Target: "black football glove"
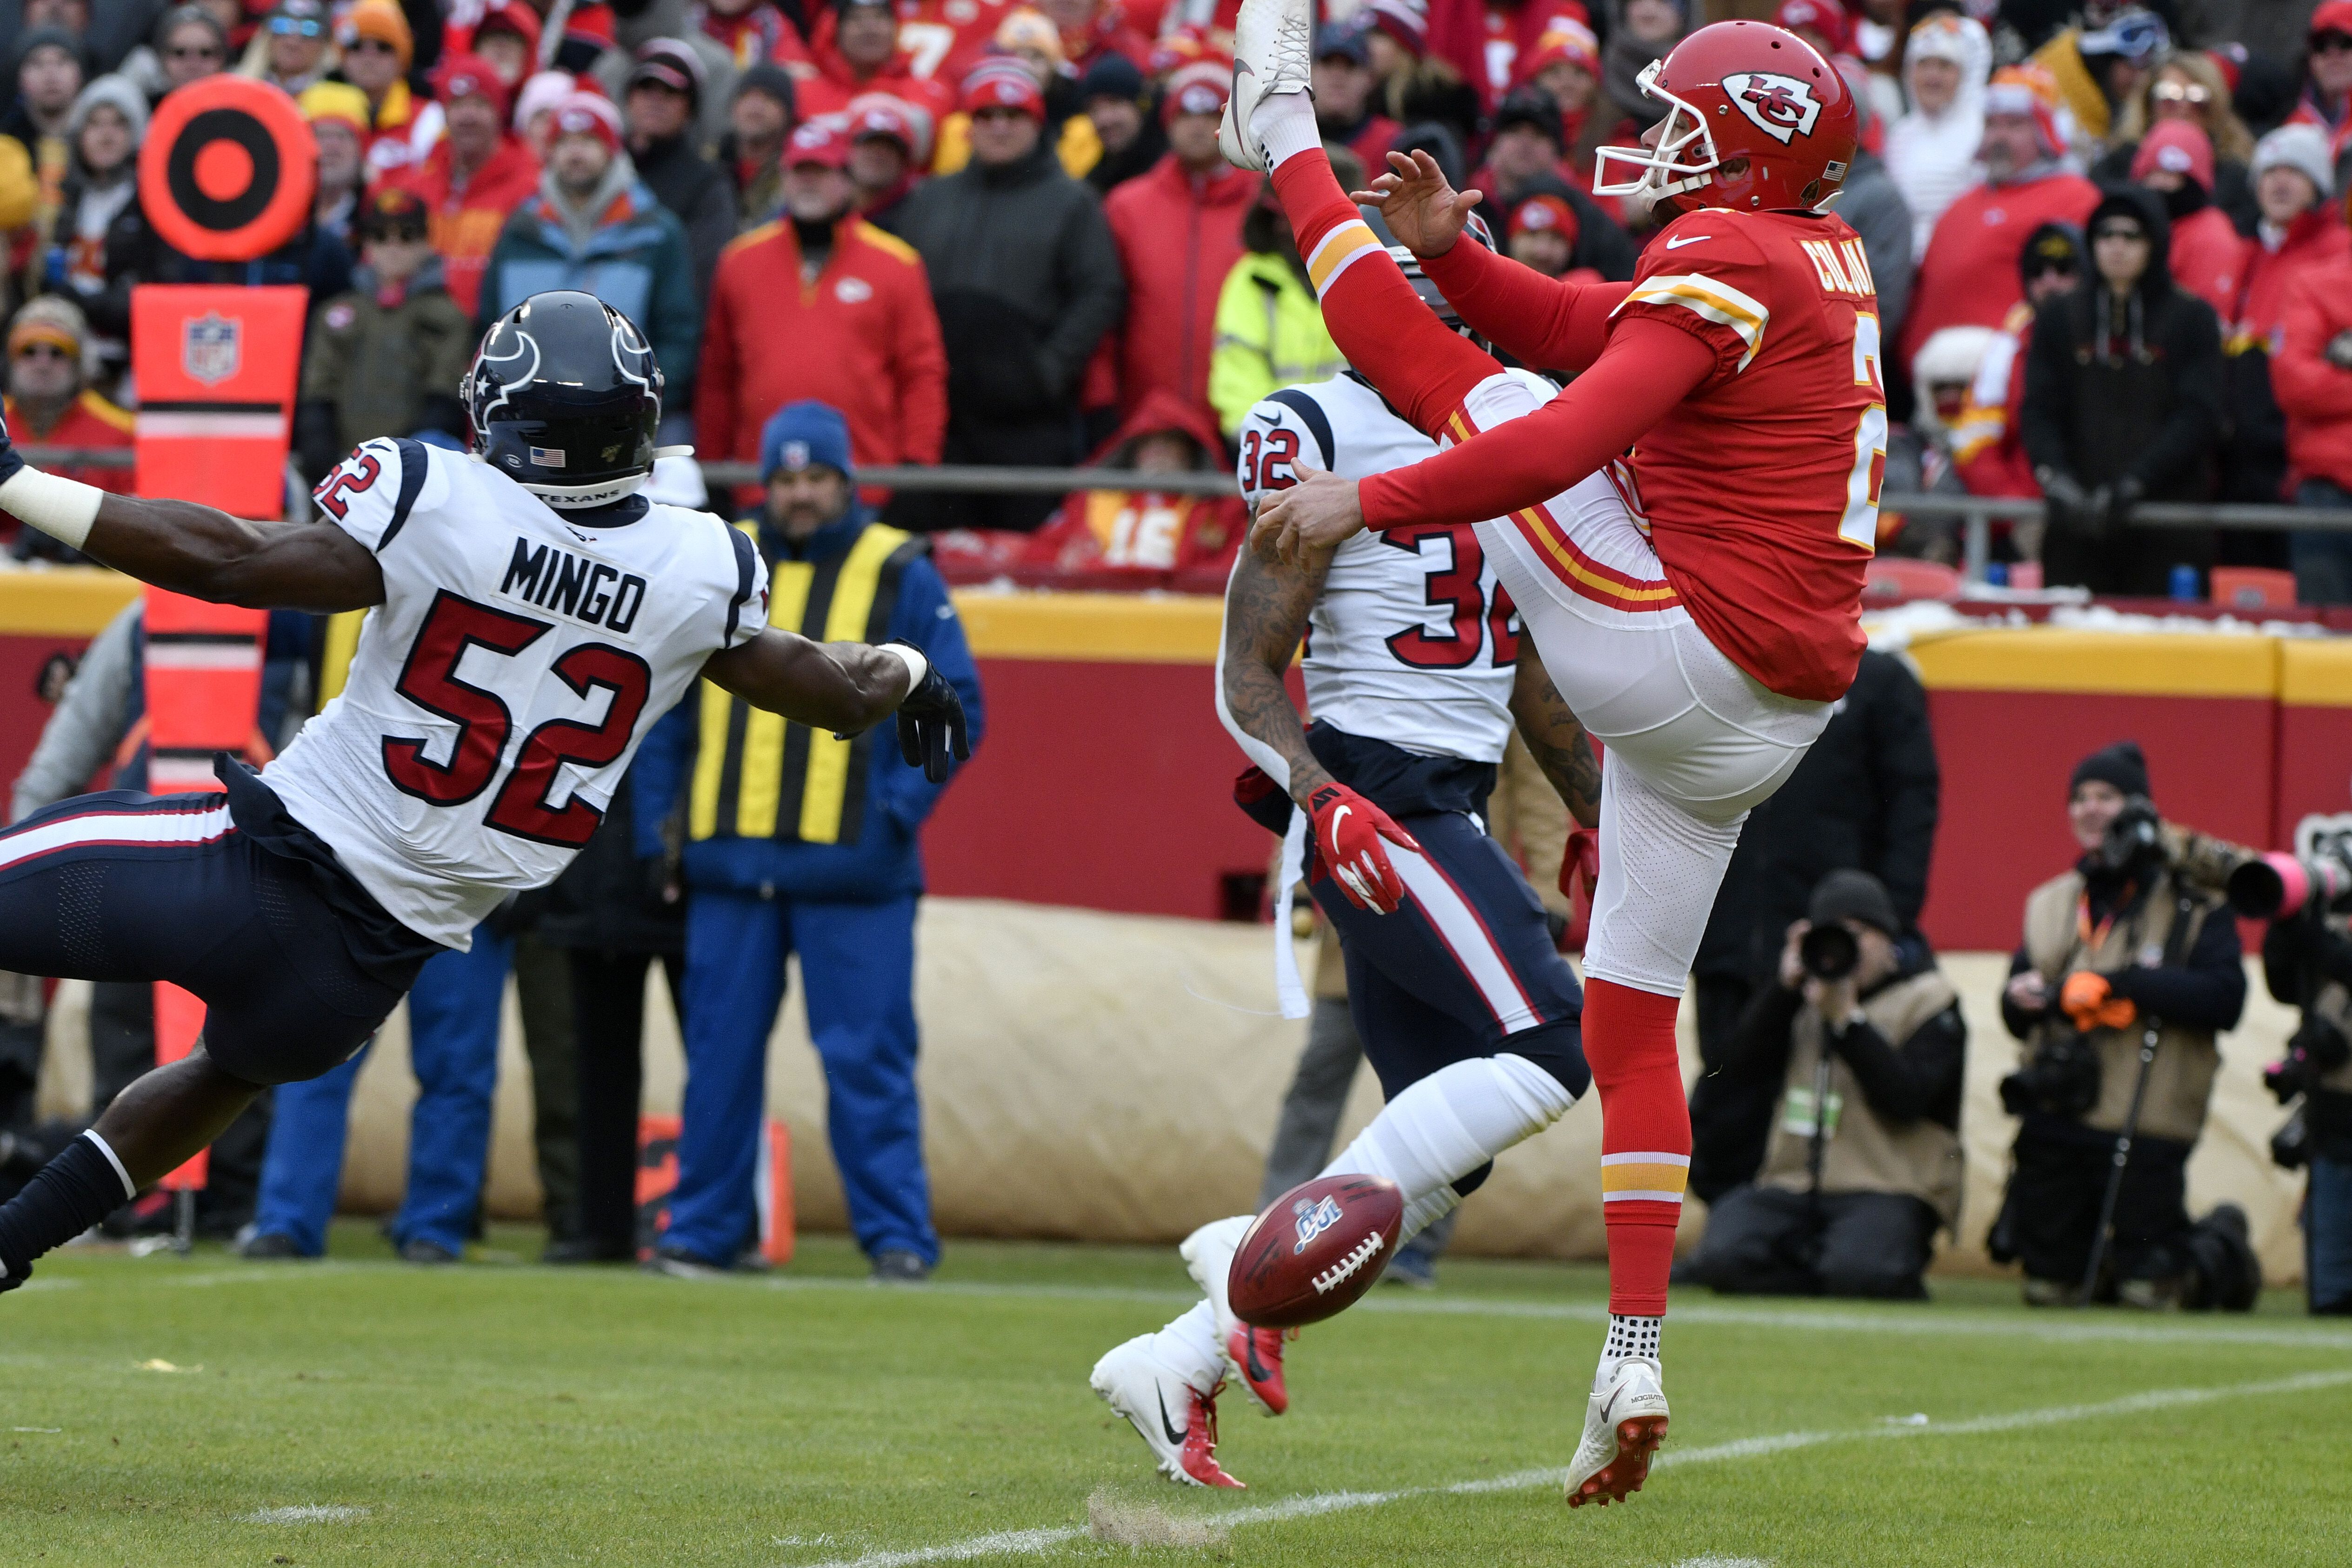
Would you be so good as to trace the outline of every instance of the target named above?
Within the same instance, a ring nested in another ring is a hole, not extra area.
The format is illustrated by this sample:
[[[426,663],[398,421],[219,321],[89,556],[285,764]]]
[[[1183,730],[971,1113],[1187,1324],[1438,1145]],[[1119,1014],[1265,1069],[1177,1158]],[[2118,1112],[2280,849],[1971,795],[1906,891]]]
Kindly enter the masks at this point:
[[[929,781],[943,784],[951,773],[953,763],[968,759],[971,753],[968,722],[957,691],[926,658],[926,676],[902,701],[896,713],[900,752],[907,765],[921,768]],[[908,647],[915,647],[904,639],[889,639]]]

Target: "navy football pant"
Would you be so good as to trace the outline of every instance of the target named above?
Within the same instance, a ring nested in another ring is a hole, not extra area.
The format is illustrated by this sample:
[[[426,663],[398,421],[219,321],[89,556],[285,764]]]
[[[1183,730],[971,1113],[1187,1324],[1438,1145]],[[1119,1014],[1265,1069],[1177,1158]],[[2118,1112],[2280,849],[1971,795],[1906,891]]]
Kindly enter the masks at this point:
[[[350,1058],[366,1042],[403,994],[356,966],[341,939],[341,918],[315,890],[303,867],[262,849],[236,830],[224,795],[205,794],[157,797],[124,790],[77,796],[30,815],[0,836],[0,969],[28,974],[100,981],[170,981],[205,1001],[205,1047],[220,1068],[250,1083],[268,1085],[314,1078]]]
[[[755,1238],[754,1172],[763,1118],[768,1042],[783,994],[786,958],[800,954],[809,1027],[827,1085],[827,1128],[856,1239],[869,1257],[901,1249],[934,1263],[939,1254],[923,1160],[915,1070],[919,1040],[913,1001],[915,898],[865,904],[795,900],[729,891],[694,890],[688,900],[684,1015],[687,1070],[677,1181],[661,1244],[713,1263],[729,1263]]]
[[[1342,934],[1351,1015],[1386,1099],[1454,1061],[1508,1053],[1526,1057],[1580,1097],[1591,1084],[1578,1034],[1582,995],[1572,970],[1554,947],[1544,909],[1509,857],[1465,813],[1444,813],[1402,817],[1400,823],[1422,845],[1422,855],[1383,844],[1410,896],[1394,913],[1381,915],[1352,905],[1325,869],[1309,885],[1318,906]]]
[[[487,1164],[503,995],[515,942],[484,927],[476,930],[471,952],[449,952],[425,962],[410,994],[409,1057],[420,1092],[412,1110],[405,1192],[390,1230],[396,1247],[420,1238],[461,1254],[472,1230]],[[320,1078],[280,1089],[263,1171],[256,1233],[287,1236],[303,1257],[322,1256],[339,1191],[352,1090],[365,1051]]]

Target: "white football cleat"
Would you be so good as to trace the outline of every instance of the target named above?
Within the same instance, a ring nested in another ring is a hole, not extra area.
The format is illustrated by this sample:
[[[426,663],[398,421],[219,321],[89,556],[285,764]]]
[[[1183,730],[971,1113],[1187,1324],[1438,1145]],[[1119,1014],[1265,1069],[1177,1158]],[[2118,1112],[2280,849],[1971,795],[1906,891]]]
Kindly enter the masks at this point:
[[[1270,165],[1264,146],[1250,128],[1252,112],[1264,98],[1292,92],[1311,93],[1313,0],[1243,0],[1235,24],[1233,89],[1219,129],[1218,142],[1221,153],[1235,167],[1265,173]]]
[[[1640,1489],[1668,1427],[1668,1409],[1656,1361],[1631,1356],[1621,1361],[1606,1386],[1591,1394],[1581,1441],[1567,1476],[1564,1496],[1571,1509],[1591,1502],[1622,1501],[1628,1494]]]
[[[1216,1459],[1215,1399],[1223,1380],[1204,1395],[1158,1360],[1151,1347],[1156,1335],[1146,1333],[1115,1347],[1096,1363],[1089,1385],[1115,1412],[1127,1419],[1153,1452],[1160,1472],[1172,1483],[1245,1490],[1244,1484],[1223,1470]]]
[[[1257,1216],[1239,1215],[1209,1223],[1192,1232],[1179,1247],[1189,1272],[1207,1298],[1215,1315],[1219,1342],[1225,1347],[1227,1358],[1251,1401],[1267,1416],[1278,1415],[1287,1410],[1282,1356],[1285,1331],[1255,1329],[1240,1321],[1229,1309],[1228,1286],[1233,1257]]]

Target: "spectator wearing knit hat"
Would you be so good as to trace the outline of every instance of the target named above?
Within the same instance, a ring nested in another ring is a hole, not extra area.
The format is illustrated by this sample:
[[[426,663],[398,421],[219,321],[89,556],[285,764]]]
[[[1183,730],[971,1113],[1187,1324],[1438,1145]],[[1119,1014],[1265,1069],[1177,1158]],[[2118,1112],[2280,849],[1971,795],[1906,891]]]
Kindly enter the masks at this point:
[[[1519,79],[1518,64],[1537,52],[1545,35],[1561,16],[1583,25],[1589,16],[1585,5],[1576,0],[1526,0],[1513,6],[1489,6],[1485,0],[1431,0],[1427,7],[1427,52],[1444,61],[1478,93],[1482,108],[1490,114]],[[1676,37],[1688,26],[1684,0],[1630,0],[1633,7],[1651,7],[1665,14],[1666,37]]]
[[[436,79],[448,129],[421,164],[392,181],[420,195],[427,206],[433,247],[442,260],[446,285],[459,308],[478,315],[482,281],[490,257],[510,216],[538,188],[540,163],[520,139],[507,131],[507,93],[493,70],[478,57],[460,54],[445,57]]]
[[[640,179],[622,142],[621,119],[609,100],[581,90],[556,110],[556,132],[537,192],[508,221],[491,257],[478,305],[478,318],[487,323],[537,292],[574,288],[593,294],[638,325],[667,378],[667,404],[675,416],[686,409],[698,353],[701,314],[685,230]]]
[[[473,31],[469,50],[488,62],[509,91],[514,93],[537,68],[542,33],[542,19],[528,0],[499,0],[486,8]]]
[[[2213,307],[2217,316],[2227,320],[2235,304],[2244,243],[2229,216],[2211,202],[2215,166],[2212,145],[2201,128],[2188,120],[2168,120],[2159,123],[2142,139],[2131,164],[2131,178],[2163,197],[2171,228],[2170,268],[2176,281]]]
[[[734,188],[738,233],[769,220],[781,200],[781,155],[785,137],[794,123],[796,95],[793,77],[781,66],[759,62],[745,68],[738,78],[729,110],[729,129],[719,148],[718,162]]]
[[[117,70],[138,85],[152,105],[176,88],[224,70],[228,63],[229,39],[220,22],[201,5],[180,5],[163,12],[149,39],[129,52]]]
[[[1598,201],[1564,181],[1547,175],[1522,185],[1517,199],[1499,211],[1506,247],[1514,257],[1555,278],[1573,272],[1591,281],[1631,281],[1638,261],[1638,252],[1631,238]],[[1521,238],[1528,239],[1529,255],[1522,255]]]
[[[429,244],[427,207],[415,193],[394,185],[369,194],[354,225],[362,249],[352,289],[316,307],[303,363],[296,426],[297,456],[314,482],[362,441],[437,430],[460,442],[467,437],[466,416],[455,393],[471,360],[476,339],[472,320],[450,297]]]
[[[623,108],[628,150],[639,177],[685,229],[693,263],[696,299],[707,299],[719,254],[737,233],[734,189],[723,171],[694,151],[690,134],[699,109],[703,80],[701,62],[689,47],[677,39],[656,38],[640,47],[629,76]]]
[[[1154,391],[1164,391],[1198,411],[1202,425],[1214,423],[1207,395],[1217,304],[1225,276],[1241,256],[1240,224],[1258,195],[1258,177],[1226,164],[1217,148],[1217,127],[1230,94],[1230,69],[1205,59],[1174,72],[1163,90],[1161,114],[1171,149],[1150,173],[1118,187],[1102,205],[1129,285],[1123,322],[1105,342],[1115,366],[1118,412],[1124,420]]]
[[[2087,172],[2103,185],[2127,179],[2140,143],[2152,128],[2171,120],[2192,124],[2206,133],[2214,152],[2210,199],[2244,232],[2257,217],[2248,169],[2256,139],[2233,108],[2230,71],[2225,71],[2221,55],[2181,50],[2168,57],[2120,113],[2116,142],[2110,152]]]
[[[137,154],[149,120],[146,101],[135,86],[123,77],[110,75],[97,79],[80,93],[67,119],[70,163],[60,189],[57,215],[37,253],[35,289],[64,291],[79,300],[104,288],[105,238],[115,219],[135,200]],[[120,342],[100,344],[97,358],[110,385],[127,357]]]
[[[1515,205],[1521,193],[1539,182],[1555,183],[1562,178],[1561,161],[1565,149],[1560,111],[1556,102],[1539,89],[1522,87],[1504,96],[1493,115],[1493,132],[1486,151],[1486,164],[1469,176],[1470,184],[1483,192],[1493,205],[1487,216],[1491,227],[1497,214]]]
[[[2310,13],[2304,62],[2304,92],[2291,120],[2316,127],[2327,135],[2331,154],[2339,157],[2352,142],[2352,0],[2325,0]]]
[[[761,431],[777,408],[810,397],[838,408],[845,417],[857,468],[938,462],[947,419],[947,361],[923,264],[909,246],[864,221],[854,210],[855,189],[845,169],[850,153],[847,132],[827,121],[812,121],[795,130],[783,153],[782,213],[728,246],[713,282],[694,407],[698,452],[708,460],[752,459],[760,454]]]
[[[2290,494],[2287,422],[2273,390],[2273,366],[2284,343],[2287,300],[2299,279],[2341,262],[2352,245],[2333,201],[2333,169],[2324,132],[2313,125],[2288,124],[2273,131],[2258,142],[2250,166],[2260,216],[2253,237],[2242,242],[2237,298],[2223,322],[2226,436],[2222,457],[2222,500],[2258,504],[2274,503]]]
[[[10,324],[6,337],[7,375],[5,416],[12,435],[21,443],[86,448],[128,449],[132,446],[133,416],[89,386],[89,332],[83,312],[65,298],[47,294],[24,305]],[[86,468],[76,466],[54,470],[109,492],[128,493],[133,476],[128,468]],[[22,537],[46,555],[68,553],[27,530]]]
[[[1384,169],[1384,155],[1399,128],[1396,121],[1379,112],[1374,98],[1381,80],[1373,72],[1369,35],[1374,30],[1371,23],[1360,15],[1341,23],[1326,24],[1317,30],[1312,70],[1312,88],[1319,132],[1324,142],[1347,146],[1371,170]]]
[[[532,73],[514,95],[510,121],[512,131],[520,138],[534,160],[542,160],[553,132],[553,110],[582,85],[580,79],[568,72],[551,69]]]
[[[338,26],[342,77],[368,95],[369,122],[364,149],[371,179],[415,166],[426,158],[445,132],[445,110],[442,105],[415,97],[406,79],[414,59],[414,40],[406,16],[394,0],[359,0]]]
[[[298,101],[310,125],[318,151],[318,184],[314,202],[314,219],[320,226],[352,243],[350,223],[367,176],[363,148],[369,130],[370,110],[364,92],[348,83],[327,81],[306,89]]]
[[[896,232],[896,216],[919,179],[928,142],[913,110],[886,94],[869,94],[856,101],[844,131],[849,143],[847,168],[859,216],[886,232]]]
[[[1045,104],[1034,79],[1018,64],[991,61],[967,78],[961,100],[971,121],[972,162],[966,169],[926,181],[906,204],[900,232],[924,258],[939,310],[950,366],[950,416],[943,462],[1067,466],[1081,454],[1076,403],[1082,375],[1099,342],[1120,317],[1126,294],[1117,246],[1092,191],[1065,174],[1042,139]],[[944,498],[909,510],[930,525],[1033,529],[1053,510],[1054,497]]]
[[[1043,107],[1044,140],[1052,146],[1064,171],[1075,179],[1086,179],[1103,153],[1091,117],[1082,112],[1081,79],[1073,73],[1062,53],[1062,34],[1042,12],[1022,5],[1007,12],[995,35],[996,64],[1017,65],[1026,70],[1037,89]],[[960,107],[941,121],[932,172],[950,174],[964,167],[971,155],[969,112]]]
[[[31,29],[19,37],[15,70],[16,100],[0,118],[0,136],[20,148],[37,181],[38,192],[29,215],[45,229],[56,212],[58,192],[71,157],[66,133],[68,118],[87,79],[85,61],[78,39],[61,28],[47,26]],[[0,165],[14,166],[16,153],[0,147]]]
[[[1938,221],[1920,265],[1896,359],[1906,365],[1932,333],[1949,325],[1999,326],[2021,296],[2017,262],[2027,237],[2046,222],[2083,225],[2101,197],[2097,187],[2066,166],[2067,122],[2053,80],[2036,67],[2013,67],[1997,72],[1987,92],[1981,148],[1983,181],[1954,200]]]
[[[1100,196],[1153,167],[1168,149],[1164,129],[1153,107],[1143,72],[1123,55],[1111,51],[1091,65],[1078,83],[1078,106],[1092,125],[1101,148],[1100,154],[1083,177]]]

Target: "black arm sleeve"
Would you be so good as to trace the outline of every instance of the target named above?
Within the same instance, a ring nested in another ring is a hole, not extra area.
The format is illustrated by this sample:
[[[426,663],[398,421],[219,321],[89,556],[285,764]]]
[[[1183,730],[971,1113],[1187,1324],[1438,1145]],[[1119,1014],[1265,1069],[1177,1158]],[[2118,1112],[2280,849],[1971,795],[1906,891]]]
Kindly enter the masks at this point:
[[[1924,688],[1905,660],[1893,658],[1872,716],[1878,781],[1885,805],[1875,874],[1887,890],[1905,927],[1915,929],[1927,895],[1929,867],[1939,813],[1940,773]]]
[[[2201,468],[2215,447],[2222,425],[2221,395],[2223,371],[2217,319],[2210,306],[2192,296],[2173,300],[2174,322],[2167,336],[2171,357],[2169,370],[2174,403],[2161,427],[2141,447],[2141,457],[2130,470],[2147,490],[2157,490]]]
[[[2037,309],[2024,364],[2025,383],[2020,419],[2021,442],[2032,468],[2047,468],[2072,475],[2074,464],[2067,443],[2067,405],[2072,395],[2072,355],[2070,352],[2068,310],[2071,296],[2063,295]]]
[[[1956,1127],[1967,1031],[1956,1005],[1943,1011],[1921,1026],[1897,1049],[1874,1026],[1864,1021],[1832,1037],[1834,1049],[1851,1067],[1873,1111],[1888,1121],[1909,1121],[1930,1116]]]
[[[2170,1024],[2218,1032],[2236,1026],[2242,1012],[2247,988],[2242,960],[2242,951],[2235,921],[2225,909],[2207,917],[2195,945],[2180,963],[2151,968],[2128,968],[2109,977],[2115,994],[2130,998],[2143,1014],[2150,1014]]]
[[[2004,1026],[2013,1037],[2021,1041],[2029,1039],[2036,1028],[2048,1017],[2050,1009],[2030,1010],[2021,1007],[2011,999],[2007,992],[2005,980],[2001,1001],[2001,1010]],[[2024,948],[2021,946],[2013,955],[2008,977],[2011,979],[2033,966]]]

